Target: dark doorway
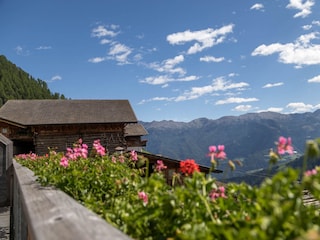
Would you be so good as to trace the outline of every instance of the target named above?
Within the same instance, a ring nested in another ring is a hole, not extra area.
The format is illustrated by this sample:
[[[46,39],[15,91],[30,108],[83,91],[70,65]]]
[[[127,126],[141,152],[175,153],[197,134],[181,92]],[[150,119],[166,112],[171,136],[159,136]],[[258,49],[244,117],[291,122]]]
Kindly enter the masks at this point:
[[[28,153],[33,152],[34,154],[35,150],[35,147],[33,141],[34,140],[13,140],[13,155]]]

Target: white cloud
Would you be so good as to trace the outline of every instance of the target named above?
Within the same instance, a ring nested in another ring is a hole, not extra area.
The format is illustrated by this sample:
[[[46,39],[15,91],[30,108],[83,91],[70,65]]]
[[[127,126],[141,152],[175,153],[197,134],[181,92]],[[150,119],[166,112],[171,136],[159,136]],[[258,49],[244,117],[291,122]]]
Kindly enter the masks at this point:
[[[273,107],[268,108],[266,111],[275,112],[282,112],[283,110],[283,108]]]
[[[100,25],[96,27],[92,30],[91,35],[93,37],[99,37],[97,38],[106,37],[114,37],[119,33],[114,31],[116,29],[116,25],[112,25],[110,28],[112,29],[110,30],[108,30],[105,26],[101,25]]]
[[[51,80],[52,81],[57,81],[62,80],[62,77],[60,75],[56,75],[52,77]]]
[[[275,43],[268,45],[263,44],[259,46],[253,51],[251,55],[254,56],[260,55],[265,56],[270,55],[275,53],[279,53],[279,61],[286,64],[295,64],[299,66],[304,65],[311,65],[320,64],[320,45],[314,44],[310,41],[318,38],[319,32],[313,32],[308,34],[302,35],[293,43],[289,43],[285,44]]]
[[[254,4],[253,6],[251,6],[250,10],[263,10],[264,9],[264,5],[260,3],[258,3]]]
[[[149,64],[148,67],[159,72],[161,72],[173,74],[177,73],[181,75],[182,76],[186,74],[186,71],[180,67],[176,67],[176,66],[184,61],[184,57],[183,55],[179,55],[173,58],[164,60],[160,63],[156,63],[156,62]]]
[[[139,54],[135,54],[133,58],[134,60],[138,62],[142,60],[143,58],[142,54],[138,53]]]
[[[153,85],[160,85],[165,84],[169,82],[185,82],[197,80],[200,78],[198,77],[193,75],[179,78],[175,78],[168,75],[162,75],[161,76],[149,77],[145,78],[145,79],[140,81],[141,83],[145,83]]]
[[[200,61],[205,62],[221,62],[225,60],[224,57],[220,57],[218,58],[211,56],[203,56],[205,57],[201,57],[200,60]]]
[[[234,77],[240,75],[236,73],[229,73],[228,76],[230,77]]]
[[[290,0],[290,3],[285,7],[289,8],[296,9],[300,11],[294,15],[294,18],[301,17],[303,18],[306,17],[312,13],[311,8],[315,3],[314,0]]]
[[[200,52],[207,48],[213,47],[213,46],[223,42],[224,41],[227,34],[232,32],[233,30],[233,24],[229,24],[218,29],[214,29],[210,28],[204,30],[194,31],[187,30],[183,32],[179,32],[171,34],[167,36],[167,40],[170,44],[175,45],[177,44],[180,45],[184,44],[188,42],[192,42],[195,41],[196,43],[190,47],[187,51],[188,54],[194,54],[198,52]]]
[[[262,88],[269,88],[281,86],[285,83],[282,82],[277,82],[279,83],[269,83],[263,86]]]
[[[250,105],[239,105],[232,109],[232,111],[246,112],[252,110],[252,106]]]
[[[164,84],[168,82],[172,81],[172,78],[171,78],[166,75],[162,75],[164,76],[149,77],[145,78],[146,79],[140,81],[140,82],[149,84],[154,85],[159,85]]]
[[[92,58],[88,60],[89,62],[94,63],[99,63],[106,60],[104,57],[94,57],[96,58]]]
[[[60,75],[56,75],[50,78],[52,79],[48,80],[47,81],[47,82],[51,82],[58,81],[62,80],[62,77]]]
[[[307,48],[309,43],[310,45],[311,40],[315,39],[319,39],[318,38],[319,33],[317,32],[313,32],[308,34],[302,35],[300,36],[297,41],[300,45],[307,46]]]
[[[169,68],[171,68],[180,63],[184,61],[184,57],[183,55],[179,55],[177,56],[172,59],[168,59],[166,60],[164,65],[168,67]]]
[[[224,100],[220,100],[215,103],[217,105],[230,104],[235,103],[239,103],[250,102],[259,101],[259,99],[255,98],[241,98],[232,97],[228,98]]]
[[[126,45],[118,43],[114,45],[110,48],[108,55],[109,54],[110,55],[115,55],[122,54],[122,53],[130,51],[130,47],[129,49]]]
[[[144,99],[137,104],[143,104],[148,102],[157,101],[171,101],[175,98],[161,97],[153,97],[155,98],[145,99]]]
[[[276,52],[280,52],[285,50],[287,46],[279,43],[274,43],[267,46],[268,45],[263,44],[259,46],[253,51],[252,56],[261,55],[270,55]]]
[[[180,96],[176,97],[176,101],[182,101],[194,99],[198,98],[204,95],[213,93],[214,92],[232,90],[230,89],[242,90],[247,87],[249,86],[249,84],[244,82],[237,83],[233,83],[224,79],[224,77],[220,77],[218,78],[213,80],[212,84],[200,87],[192,87],[191,90],[185,92]]]
[[[105,39],[101,39],[100,42],[101,45],[108,44],[112,42],[111,40]]]
[[[178,56],[164,60],[161,63],[155,62],[145,65],[149,68],[161,73],[165,74],[161,76],[154,76],[148,77],[143,80],[140,81],[140,82],[154,85],[165,84],[169,82],[180,81],[191,81],[196,80],[200,77],[193,76],[189,76],[185,77],[186,72],[183,68],[175,66],[185,61],[184,60],[184,56],[182,55],[178,55]],[[179,75],[179,77],[174,77],[175,73]]]
[[[35,49],[37,50],[48,50],[53,48],[50,46],[40,46]]]
[[[168,97],[162,97],[152,98],[147,100],[143,100],[140,102],[141,104],[146,102],[155,101],[173,101],[177,102],[189,100],[196,99],[204,95],[211,94],[215,93],[215,92],[231,90],[236,90],[240,91],[245,89],[249,84],[244,82],[234,83],[230,81],[225,80],[223,76],[213,80],[212,84],[200,87],[193,87],[189,90],[184,92],[183,94],[176,97],[166,98]],[[166,85],[166,83],[173,81],[192,81],[198,78],[194,76],[186,77],[182,79],[171,79],[166,76],[162,76],[157,78],[148,78],[142,81],[143,82],[151,84],[162,84]],[[255,101],[252,99],[247,99],[247,101]],[[246,100],[241,100],[244,101]]]
[[[117,25],[112,24],[107,26],[105,25],[99,25],[92,30],[91,35],[91,36],[96,38],[100,38],[100,42],[98,42],[102,45],[108,44],[110,47],[107,56],[101,57],[95,57],[88,60],[90,62],[94,63],[98,63],[107,60],[112,60],[116,61],[118,65],[130,64],[129,57],[129,56],[133,51],[133,49],[127,46],[116,41],[114,38],[120,33],[118,24]],[[134,58],[133,59],[135,60],[142,59],[141,54],[140,56],[136,54]]]
[[[320,75],[316,76],[308,80],[309,83],[320,83]]]
[[[312,27],[312,25],[305,25],[301,27],[303,28],[301,29],[306,30],[310,30]]]
[[[30,54],[29,50],[24,49],[22,46],[18,45],[15,49],[16,54],[19,55],[24,56],[28,56]]]
[[[115,60],[120,64],[124,64],[128,63],[128,56],[131,54],[132,50],[133,49],[131,49],[125,45],[124,44],[116,43],[109,49],[108,55],[110,56],[109,59],[111,59]]]
[[[316,20],[312,21],[312,23],[307,25],[302,26],[303,30],[309,30],[314,26],[320,26],[320,21],[314,21]]]
[[[300,113],[313,111],[320,108],[320,104],[315,105],[302,103],[303,102],[297,102],[293,103],[289,103],[286,107],[290,109],[292,113]]]
[[[21,55],[22,51],[23,53],[23,48],[21,46],[17,46],[15,49],[16,53],[19,55]]]
[[[316,20],[312,21],[312,24],[318,26],[320,26],[320,21],[314,21]]]

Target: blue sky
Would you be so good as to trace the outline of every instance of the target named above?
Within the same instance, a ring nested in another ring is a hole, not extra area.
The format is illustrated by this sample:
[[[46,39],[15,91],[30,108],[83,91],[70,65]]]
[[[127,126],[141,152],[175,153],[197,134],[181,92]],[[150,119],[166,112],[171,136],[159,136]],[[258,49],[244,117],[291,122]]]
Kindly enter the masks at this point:
[[[0,0],[0,53],[35,78],[46,81],[51,91],[60,93],[71,99],[128,99],[132,106],[139,120],[146,121],[160,120],[189,121],[202,117],[216,119],[225,116],[235,116],[250,112],[271,111],[286,113],[312,112],[320,108],[320,2],[313,0],[268,0],[262,1],[242,0],[203,0],[199,1],[179,0],[164,0],[160,1],[144,0],[92,0],[88,1],[80,0]]]

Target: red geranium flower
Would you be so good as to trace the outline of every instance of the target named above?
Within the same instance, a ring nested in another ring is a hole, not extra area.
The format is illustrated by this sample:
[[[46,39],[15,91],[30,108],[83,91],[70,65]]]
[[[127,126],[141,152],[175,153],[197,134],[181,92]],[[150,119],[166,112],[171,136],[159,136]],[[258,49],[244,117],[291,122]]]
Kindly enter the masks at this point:
[[[191,159],[187,159],[185,160],[180,162],[180,170],[183,174],[187,175],[191,175],[195,172],[199,172],[200,171],[199,169],[199,165],[195,163],[195,160]]]

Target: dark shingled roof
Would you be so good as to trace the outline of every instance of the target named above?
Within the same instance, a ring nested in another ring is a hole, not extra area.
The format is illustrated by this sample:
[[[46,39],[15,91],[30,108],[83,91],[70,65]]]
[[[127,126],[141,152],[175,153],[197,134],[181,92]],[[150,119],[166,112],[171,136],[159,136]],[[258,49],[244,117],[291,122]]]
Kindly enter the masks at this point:
[[[127,126],[126,124],[125,131],[125,136],[144,136],[148,134],[145,128],[140,124],[128,124]]]
[[[137,119],[133,110],[128,100],[8,100],[0,109],[0,120],[4,120],[10,122],[27,126],[34,125],[61,124],[72,124],[95,123],[117,123],[121,122],[126,123],[137,123]]]

